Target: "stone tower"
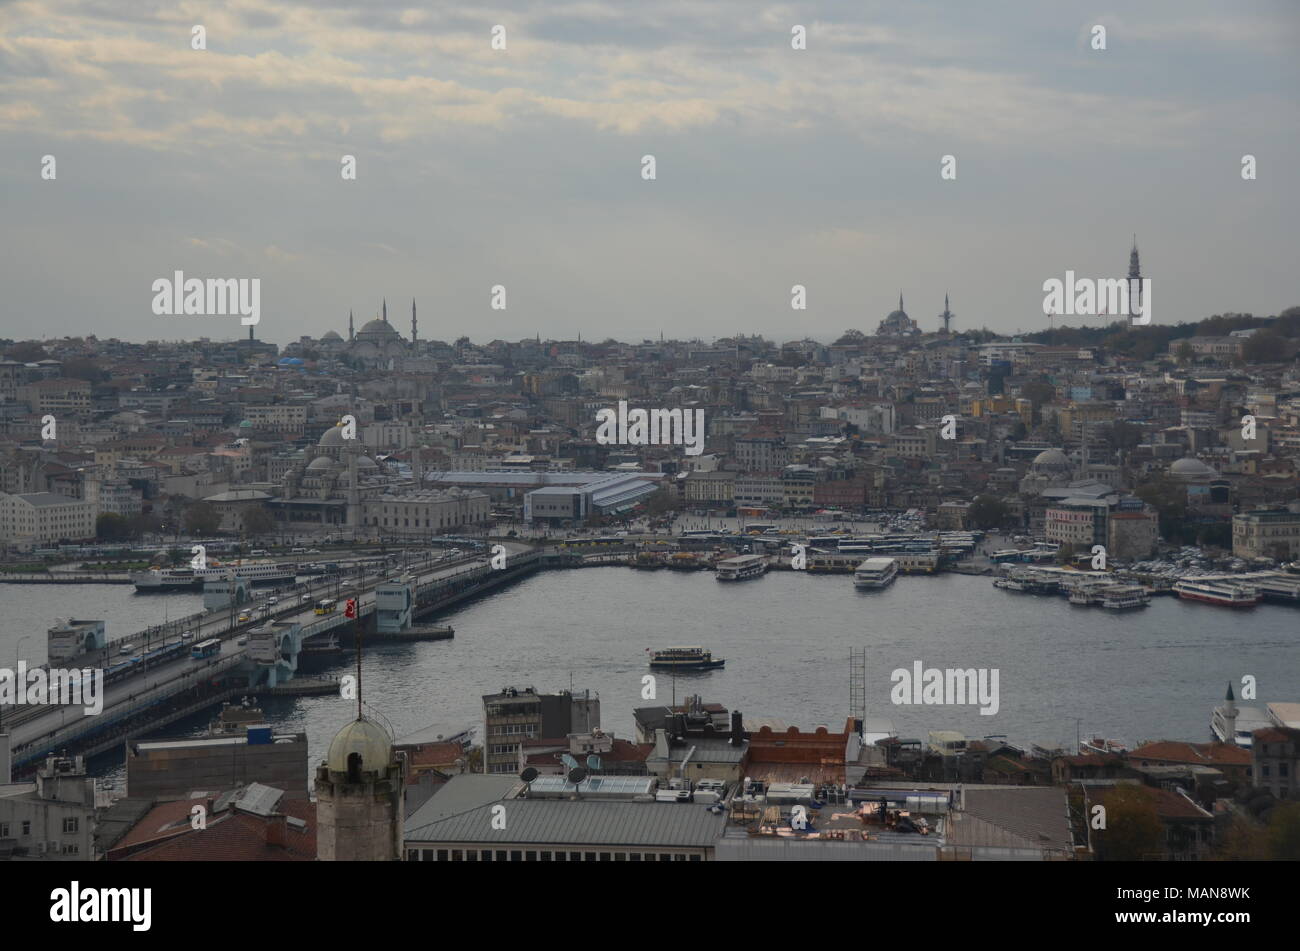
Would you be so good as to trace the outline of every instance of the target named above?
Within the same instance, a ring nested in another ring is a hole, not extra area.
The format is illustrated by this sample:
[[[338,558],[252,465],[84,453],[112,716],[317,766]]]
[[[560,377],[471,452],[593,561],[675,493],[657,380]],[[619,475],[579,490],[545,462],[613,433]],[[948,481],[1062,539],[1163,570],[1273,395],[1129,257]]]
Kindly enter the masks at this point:
[[[359,717],[342,729],[331,742],[325,762],[317,768],[314,787],[317,803],[318,858],[322,861],[400,861],[402,856],[404,816],[403,791],[405,768],[404,758],[394,752],[388,732],[370,720]]]

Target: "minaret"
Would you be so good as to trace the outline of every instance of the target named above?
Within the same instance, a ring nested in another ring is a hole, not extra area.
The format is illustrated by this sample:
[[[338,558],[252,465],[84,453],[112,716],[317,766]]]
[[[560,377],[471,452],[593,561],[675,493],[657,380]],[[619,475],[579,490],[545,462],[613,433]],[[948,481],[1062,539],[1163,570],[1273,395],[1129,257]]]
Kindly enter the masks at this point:
[[[1134,234],[1130,257],[1128,277],[1129,289],[1128,314],[1137,315],[1142,309],[1141,296],[1142,286],[1138,248],[1136,244],[1136,235]]]
[[[1235,704],[1235,700],[1231,682],[1229,682],[1226,697],[1226,703],[1223,709],[1223,715],[1225,722],[1226,743],[1236,744],[1236,721],[1239,711]]]
[[[411,324],[411,340],[413,345],[417,344],[418,337],[417,328],[416,305],[415,297],[412,301]]]
[[[945,292],[945,310],[939,317],[943,322],[943,333],[947,336],[950,332],[950,321],[955,315],[950,312],[949,303],[949,296]]]
[[[349,341],[353,341],[355,336],[354,332],[353,313],[351,308],[349,313],[348,334]]]
[[[386,306],[386,297],[384,297],[382,305],[382,319],[384,323],[388,323],[387,313]]]

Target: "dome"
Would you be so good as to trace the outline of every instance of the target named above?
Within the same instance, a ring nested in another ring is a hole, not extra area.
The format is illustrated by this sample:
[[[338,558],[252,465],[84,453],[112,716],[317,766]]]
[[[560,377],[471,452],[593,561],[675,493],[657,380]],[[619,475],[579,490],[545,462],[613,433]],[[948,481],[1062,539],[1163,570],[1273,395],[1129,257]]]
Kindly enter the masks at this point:
[[[889,323],[906,323],[911,320],[903,310],[895,310],[886,316],[885,321]]]
[[[307,466],[307,470],[328,470],[334,465],[333,460],[326,456],[318,456]]]
[[[330,744],[326,760],[327,769],[331,772],[348,773],[350,759],[354,753],[360,757],[360,771],[365,772],[384,772],[392,761],[392,748],[391,739],[386,731],[374,723],[363,718],[358,718],[339,731]]]
[[[345,442],[342,427],[336,424],[335,426],[325,431],[320,438],[317,446],[324,447],[339,447],[343,446]]]
[[[1185,457],[1174,462],[1169,469],[1170,474],[1184,479],[1205,478],[1217,477],[1218,473],[1214,468],[1193,457]]]
[[[1052,448],[1043,451],[1036,456],[1032,464],[1034,468],[1053,468],[1068,469],[1072,467],[1068,457],[1058,449]]]
[[[239,424],[239,429],[249,429],[253,428],[253,424],[250,420],[244,419]]]
[[[323,335],[321,339],[323,341],[328,341],[332,342],[337,341],[341,341],[342,339],[341,335],[336,332],[331,330]]]
[[[399,336],[398,332],[388,323],[378,318],[376,318],[366,323],[358,332],[358,335],[365,334],[374,334],[392,336]]]
[[[358,458],[357,462],[358,468],[365,469],[375,469],[379,468],[377,463],[368,456],[363,455]]]

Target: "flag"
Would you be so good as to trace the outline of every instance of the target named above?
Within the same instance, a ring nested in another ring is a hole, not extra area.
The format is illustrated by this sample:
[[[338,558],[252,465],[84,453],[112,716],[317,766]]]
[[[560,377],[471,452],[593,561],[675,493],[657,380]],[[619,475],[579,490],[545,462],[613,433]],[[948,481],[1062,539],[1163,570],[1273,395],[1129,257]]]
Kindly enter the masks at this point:
[[[356,599],[347,599],[345,606],[345,617],[351,619],[357,617],[357,604]]]

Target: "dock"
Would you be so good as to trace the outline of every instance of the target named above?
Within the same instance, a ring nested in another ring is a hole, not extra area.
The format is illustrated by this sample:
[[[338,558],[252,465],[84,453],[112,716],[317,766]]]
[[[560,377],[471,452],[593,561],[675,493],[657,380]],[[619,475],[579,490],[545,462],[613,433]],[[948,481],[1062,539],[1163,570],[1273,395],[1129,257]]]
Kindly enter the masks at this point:
[[[366,635],[367,640],[380,640],[394,642],[441,640],[454,638],[454,628],[449,625],[425,624],[415,624],[408,629],[400,632],[386,633],[371,633]]]

